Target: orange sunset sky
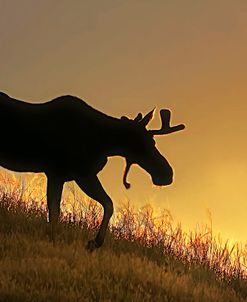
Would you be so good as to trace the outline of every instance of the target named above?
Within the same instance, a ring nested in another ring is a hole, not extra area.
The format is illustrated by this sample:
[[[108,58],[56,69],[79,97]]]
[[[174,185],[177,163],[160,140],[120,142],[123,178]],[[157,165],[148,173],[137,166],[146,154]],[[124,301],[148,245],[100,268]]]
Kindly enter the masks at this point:
[[[221,232],[225,237],[245,241],[247,236],[247,87],[247,1],[243,0],[185,0],[124,1],[40,0],[0,0],[0,90],[16,98],[34,102],[43,102],[64,94],[77,95],[94,107],[110,115],[119,117],[123,114],[133,118],[139,111],[146,113],[155,106],[158,110],[149,128],[159,127],[160,123],[158,109],[169,108],[173,111],[172,124],[186,123],[186,130],[170,135],[157,137],[157,145],[175,169],[175,177],[173,185],[160,189],[154,187],[148,174],[137,167],[132,167],[129,178],[133,188],[126,191],[122,183],[122,177],[124,162],[122,158],[111,158],[100,177],[104,186],[117,205],[125,198],[130,199],[131,203],[140,206],[149,202],[157,208],[166,208],[170,209],[176,221],[181,221],[184,226],[192,227],[207,220],[207,208],[212,212],[214,229]]]

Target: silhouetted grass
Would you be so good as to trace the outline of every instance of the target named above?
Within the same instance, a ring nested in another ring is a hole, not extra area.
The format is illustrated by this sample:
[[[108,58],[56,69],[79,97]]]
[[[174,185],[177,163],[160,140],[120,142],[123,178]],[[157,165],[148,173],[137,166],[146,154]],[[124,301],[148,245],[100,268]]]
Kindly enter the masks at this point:
[[[57,230],[57,239],[55,247],[49,240],[49,225],[47,221],[46,203],[31,198],[26,202],[17,186],[10,189],[3,186],[0,193],[0,301],[247,301],[247,290],[246,271],[243,265],[245,260],[245,251],[237,244],[230,247],[227,242],[222,242],[214,236],[210,226],[187,233],[183,231],[181,225],[174,225],[171,214],[165,209],[158,218],[154,215],[152,207],[148,205],[140,209],[136,210],[127,203],[118,210],[112,219],[104,246],[93,253],[89,253],[85,248],[88,239],[93,238],[101,220],[102,214],[101,208],[92,200],[86,200],[79,206],[67,212],[64,206],[60,224]]]

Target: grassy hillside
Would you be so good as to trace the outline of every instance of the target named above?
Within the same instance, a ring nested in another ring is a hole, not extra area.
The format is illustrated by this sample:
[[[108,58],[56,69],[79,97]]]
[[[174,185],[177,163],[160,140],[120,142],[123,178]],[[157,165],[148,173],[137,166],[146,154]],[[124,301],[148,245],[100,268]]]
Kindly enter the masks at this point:
[[[247,301],[247,283],[242,269],[237,261],[229,262],[231,252],[226,249],[220,250],[212,240],[203,241],[199,235],[192,237],[186,248],[183,244],[183,234],[180,228],[175,229],[171,235],[175,238],[163,242],[161,237],[157,239],[158,230],[156,228],[156,237],[150,235],[149,224],[151,217],[146,210],[146,222],[139,226],[139,233],[135,227],[133,213],[123,212],[120,220],[111,227],[104,246],[93,253],[89,253],[85,248],[87,240],[92,238],[97,227],[97,220],[94,215],[96,209],[91,205],[90,220],[75,220],[71,215],[63,216],[57,232],[57,241],[55,246],[49,240],[49,226],[46,221],[46,210],[34,204],[28,206],[13,195],[2,193],[0,199],[0,301],[150,301],[232,301]]]

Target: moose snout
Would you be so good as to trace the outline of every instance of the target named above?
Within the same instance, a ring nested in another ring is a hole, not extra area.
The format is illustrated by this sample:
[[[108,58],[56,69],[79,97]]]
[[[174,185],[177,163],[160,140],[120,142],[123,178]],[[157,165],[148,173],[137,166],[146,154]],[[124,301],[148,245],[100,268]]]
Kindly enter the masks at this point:
[[[171,167],[166,167],[165,171],[161,172],[159,170],[159,173],[155,173],[152,177],[152,181],[154,185],[161,186],[166,186],[172,184],[173,180],[173,171]]]

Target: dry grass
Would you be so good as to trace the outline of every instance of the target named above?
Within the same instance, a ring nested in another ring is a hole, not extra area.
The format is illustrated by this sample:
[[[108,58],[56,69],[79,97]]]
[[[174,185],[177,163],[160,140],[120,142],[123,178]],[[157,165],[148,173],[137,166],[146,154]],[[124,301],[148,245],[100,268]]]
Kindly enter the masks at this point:
[[[24,201],[22,189],[14,184],[10,187],[2,186],[0,193],[0,301],[201,301],[247,301],[247,287],[245,263],[245,250],[238,244],[229,246],[228,242],[223,242],[213,235],[211,225],[185,234],[180,225],[174,225],[170,212],[164,210],[159,217],[155,217],[152,207],[148,205],[137,211],[127,203],[117,211],[111,222],[105,244],[102,248],[91,254],[87,252],[85,248],[87,240],[93,237],[100,223],[102,214],[101,208],[92,200],[86,200],[78,205],[72,205],[67,212],[64,206],[57,234],[57,242],[55,246],[48,240],[49,226],[46,220],[47,215],[45,202],[33,199],[29,196],[28,202]]]

